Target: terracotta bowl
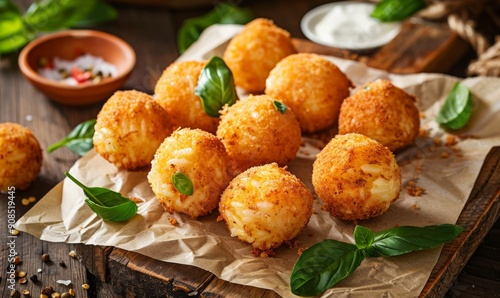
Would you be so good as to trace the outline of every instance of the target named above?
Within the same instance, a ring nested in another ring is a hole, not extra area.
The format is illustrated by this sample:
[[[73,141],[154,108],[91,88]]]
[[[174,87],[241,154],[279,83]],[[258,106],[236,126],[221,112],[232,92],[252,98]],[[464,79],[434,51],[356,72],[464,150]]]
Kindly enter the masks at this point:
[[[20,53],[18,61],[20,69],[25,78],[50,99],[61,104],[75,106],[88,105],[108,98],[128,80],[136,61],[135,52],[129,44],[117,37],[103,32],[90,30],[67,30],[42,36],[29,43]],[[97,83],[87,82],[73,86],[45,78],[38,74],[37,67],[41,57],[51,60],[55,57],[67,60],[74,60],[77,52],[91,54],[102,58],[116,67],[117,76],[110,78],[106,78]]]

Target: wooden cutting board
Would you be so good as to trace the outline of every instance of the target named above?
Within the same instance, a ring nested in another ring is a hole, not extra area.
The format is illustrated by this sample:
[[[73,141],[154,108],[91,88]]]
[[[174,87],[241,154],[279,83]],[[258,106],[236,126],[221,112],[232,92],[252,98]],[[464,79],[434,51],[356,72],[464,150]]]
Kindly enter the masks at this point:
[[[104,282],[111,282],[118,297],[187,297],[192,296],[201,297],[281,297],[273,291],[229,283],[202,269],[195,267],[164,262],[121,249],[109,247],[89,246],[80,244],[77,251],[88,270]],[[422,297],[443,297],[448,289],[500,215],[500,147],[493,147],[486,158],[465,206],[456,224],[465,228],[464,232],[457,238],[443,247],[440,257],[420,295]]]
[[[272,291],[252,287],[233,284],[223,281],[205,270],[189,266],[163,262],[131,252],[111,247],[88,246],[81,244],[78,250],[82,260],[91,273],[104,282],[111,282],[119,297],[141,297],[154,296],[185,297],[193,295],[200,297],[280,297]],[[372,53],[358,53],[322,46],[297,37],[293,41],[299,52],[307,52],[328,55],[360,61],[370,67],[382,69],[393,73],[404,74],[427,72],[447,73],[471,48],[446,26],[417,24],[409,22],[405,22],[401,33],[390,43]],[[496,147],[488,155],[468,201],[458,221],[459,225],[466,227],[466,231],[456,240],[444,246],[441,256],[421,294],[430,297],[444,296],[451,283],[456,277],[500,214],[500,204],[498,199],[500,191],[500,147]]]
[[[466,53],[470,50],[470,46],[444,24],[437,23],[427,24],[418,24],[407,21],[403,23],[402,29],[399,35],[389,43],[374,52],[368,53],[357,53],[344,50],[327,47],[302,39],[294,39],[294,43],[299,52],[304,52],[315,53],[360,61],[370,67],[386,70],[392,73],[401,74],[408,74],[426,72],[433,72],[446,73],[463,58]]]

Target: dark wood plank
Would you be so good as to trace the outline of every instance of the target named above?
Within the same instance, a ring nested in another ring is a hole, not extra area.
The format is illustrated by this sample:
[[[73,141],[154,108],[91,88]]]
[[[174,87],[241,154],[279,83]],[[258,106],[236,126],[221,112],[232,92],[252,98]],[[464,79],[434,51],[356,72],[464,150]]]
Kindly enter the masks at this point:
[[[449,287],[480,244],[482,240],[498,219],[500,215],[500,147],[493,147],[487,156],[484,162],[480,173],[477,178],[468,200],[457,222],[457,224],[465,228],[465,231],[456,239],[448,244],[444,245],[442,252],[438,261],[432,272],[430,277],[421,294],[422,297],[440,297],[444,296]]]
[[[158,261],[133,252],[129,252],[121,249],[113,249],[108,262],[111,274],[111,282],[116,292],[123,297],[184,297],[196,295],[203,288],[215,277],[210,273],[204,270],[195,267]]]

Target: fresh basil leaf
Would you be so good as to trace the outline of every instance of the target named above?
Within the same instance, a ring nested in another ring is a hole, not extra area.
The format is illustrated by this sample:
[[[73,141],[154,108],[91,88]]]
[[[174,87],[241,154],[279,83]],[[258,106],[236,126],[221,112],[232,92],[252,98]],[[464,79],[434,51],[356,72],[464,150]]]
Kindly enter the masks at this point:
[[[66,146],[71,150],[81,156],[85,155],[89,151],[93,148],[93,143],[94,127],[96,123],[96,119],[92,119],[81,123],[74,128],[66,137],[51,145],[47,149],[49,153],[50,153],[59,148]]]
[[[286,105],[278,101],[274,100],[273,103],[276,108],[281,114],[285,114],[287,109]]]
[[[375,233],[366,227],[356,226],[354,233],[356,245],[333,240],[325,240],[312,246],[304,251],[294,266],[290,279],[291,290],[295,294],[301,296],[311,296],[318,295],[338,282],[353,273],[365,257],[385,257],[401,255],[412,251],[433,248],[450,241],[455,238],[464,230],[460,226],[449,224],[443,224],[434,226],[420,227],[406,226],[389,229]]]
[[[128,220],[136,214],[138,209],[136,203],[127,198],[123,197],[121,194],[105,188],[99,187],[87,187],[66,171],[65,175],[82,189],[87,197],[85,203],[99,216],[105,220],[107,220],[119,222]]]
[[[30,41],[27,34],[24,30],[22,30],[10,36],[0,39],[0,54],[3,54],[12,52],[19,49]]]
[[[118,13],[114,7],[107,3],[101,1],[97,1],[92,7],[88,14],[78,21],[73,27],[79,28],[83,28],[92,27],[105,22],[111,21],[117,19]]]
[[[463,128],[468,122],[472,113],[472,109],[473,105],[472,95],[469,89],[465,86],[457,82],[454,85],[451,91],[448,95],[446,100],[436,117],[436,121],[441,124],[446,128],[456,130]]]
[[[24,20],[27,25],[36,29],[36,31],[49,32],[72,27],[80,20],[87,16],[98,0],[89,0],[85,1],[75,0],[38,0],[30,5],[24,16]]]
[[[366,251],[370,256],[375,257],[384,256],[384,257],[400,255],[415,251],[433,248],[450,241],[458,236],[463,230],[461,227],[450,224],[444,224],[442,225],[438,225],[422,227],[406,226],[398,227],[375,233],[374,241],[371,248]]]
[[[175,188],[182,194],[187,195],[189,196],[193,194],[194,190],[193,184],[189,177],[183,173],[181,172],[177,172],[172,175],[172,184],[173,182]]]
[[[354,233],[354,238],[356,245],[359,249],[364,249],[371,246],[374,240],[374,233],[369,229],[368,228],[357,225],[355,228]]]
[[[182,53],[193,43],[197,40],[203,31],[208,27],[217,23],[230,24],[245,24],[253,19],[253,14],[250,9],[238,7],[230,4],[220,2],[213,10],[202,16],[185,20],[178,32],[177,40],[179,52]]]
[[[19,31],[23,30],[22,15],[18,7],[9,0],[0,0],[0,40],[8,37],[18,33]]]
[[[12,52],[18,49],[28,43],[29,39],[24,27],[22,19],[22,15],[18,7],[9,0],[0,0],[0,54]]]
[[[217,56],[213,56],[211,59],[203,69],[198,80],[198,84],[194,90],[195,94],[201,98],[202,107],[208,116],[215,117],[220,117],[220,110],[226,105],[231,106],[237,101],[237,95],[231,70],[227,66],[221,58]]]
[[[312,246],[304,251],[299,258],[293,269],[290,280],[291,290],[295,295],[304,296],[311,296],[318,295],[350,275],[360,264],[365,257],[362,251],[357,248],[355,244],[350,244],[333,240],[325,240]]]
[[[423,0],[383,0],[378,3],[373,11],[370,16],[374,18],[378,19],[383,22],[391,22],[404,20],[426,6],[426,2]]]

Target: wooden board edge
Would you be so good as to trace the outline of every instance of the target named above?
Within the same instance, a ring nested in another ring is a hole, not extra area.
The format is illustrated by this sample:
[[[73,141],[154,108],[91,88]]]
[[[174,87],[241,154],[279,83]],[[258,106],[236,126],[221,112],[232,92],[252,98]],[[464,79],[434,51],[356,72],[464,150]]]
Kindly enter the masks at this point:
[[[438,261],[420,295],[420,297],[443,297],[453,282],[464,267],[484,238],[500,216],[500,147],[493,147],[484,160],[483,165],[474,185],[468,200],[457,221],[457,225],[464,227],[464,232],[457,238],[453,241],[443,246],[443,249]]]

